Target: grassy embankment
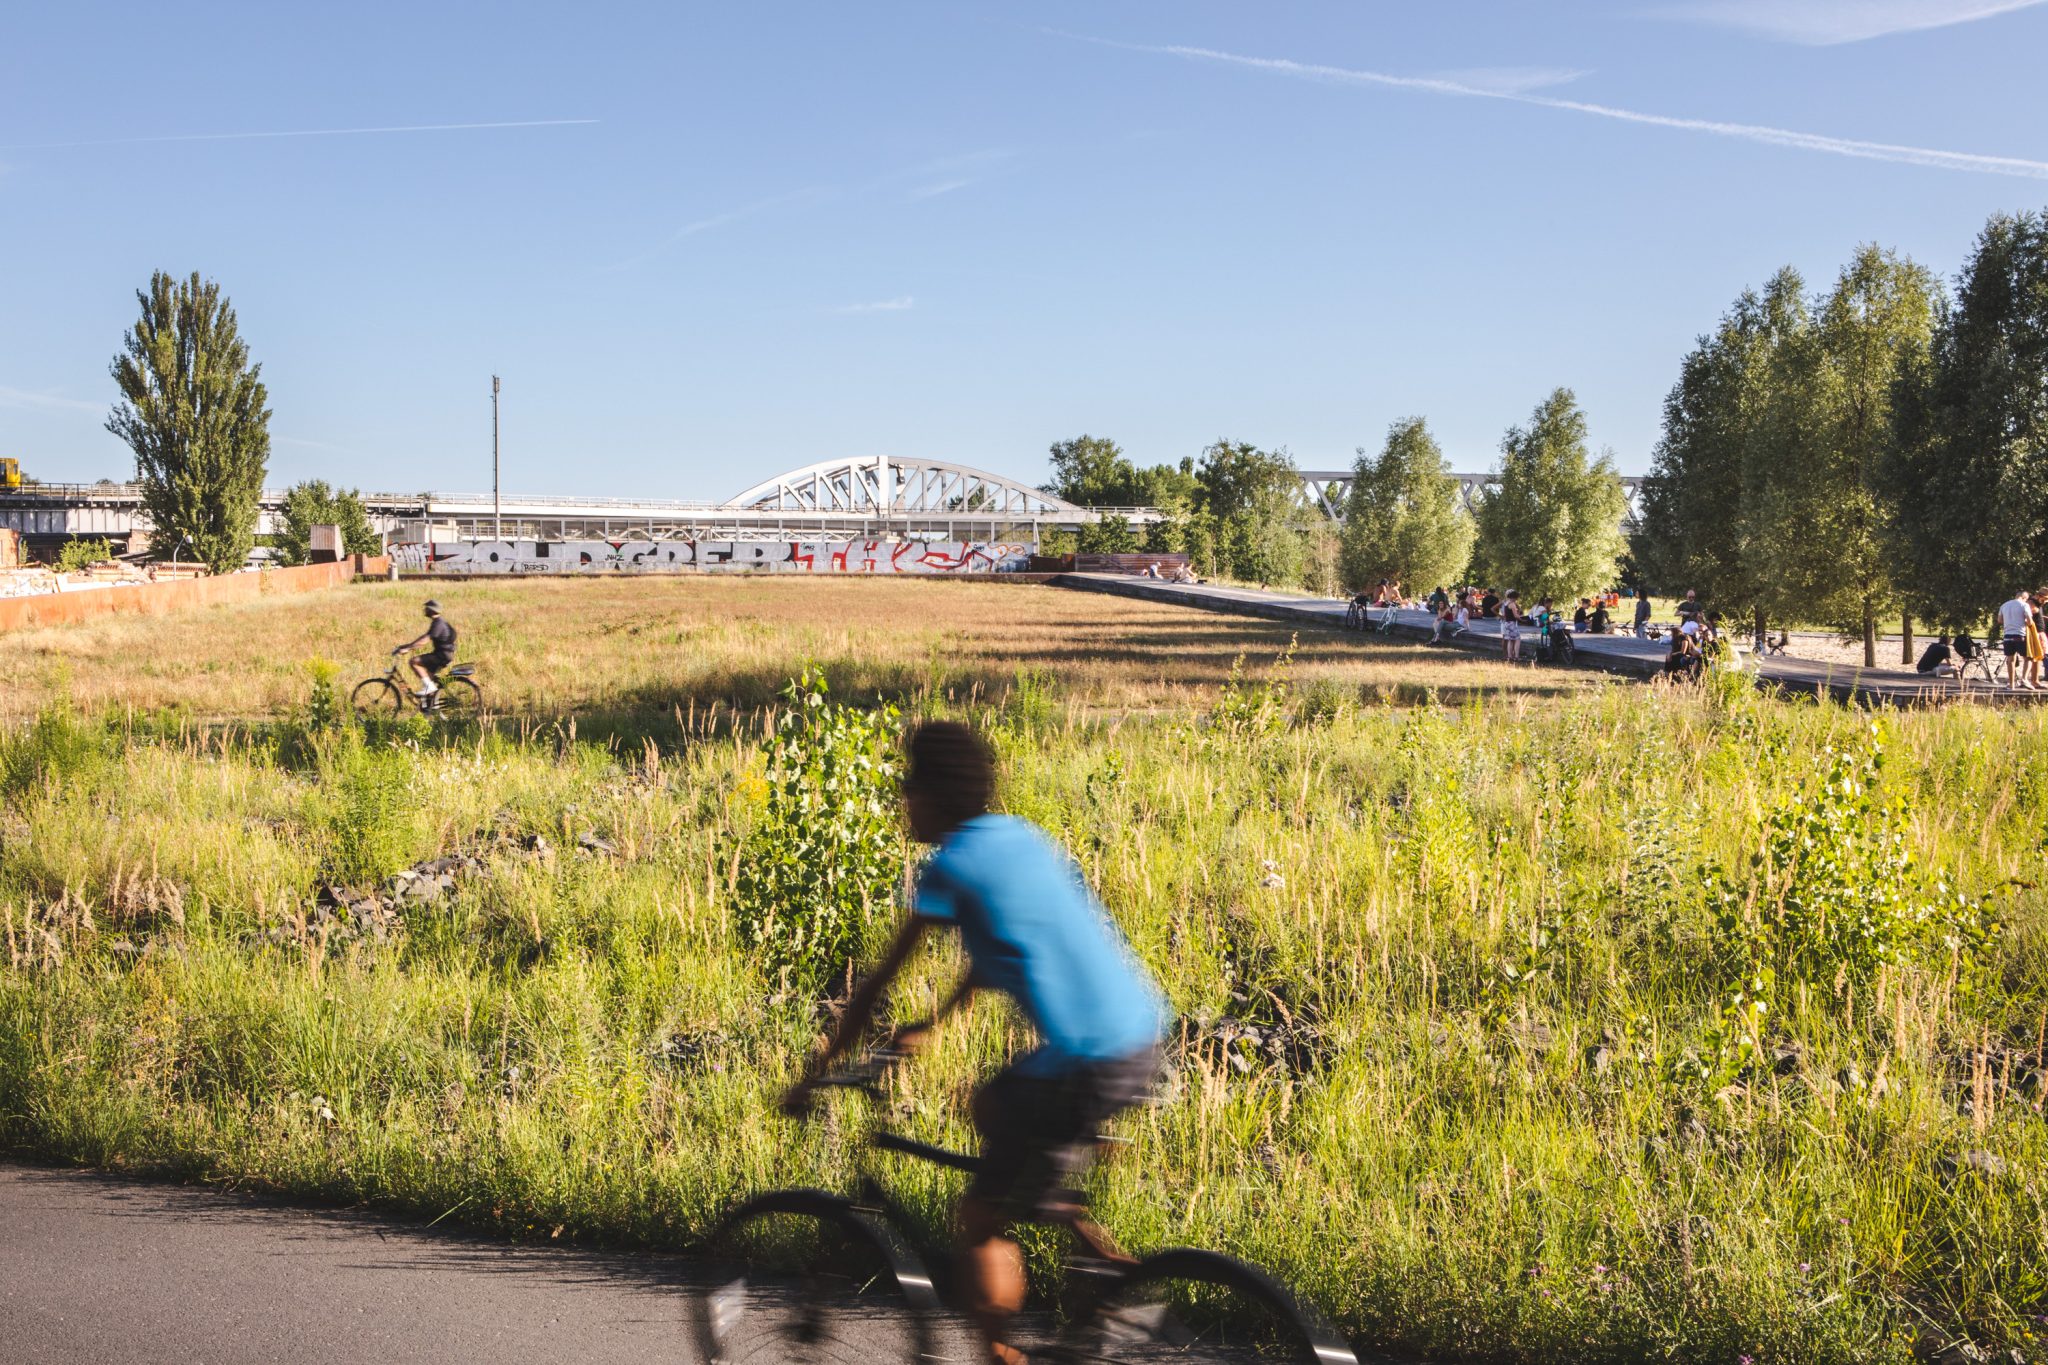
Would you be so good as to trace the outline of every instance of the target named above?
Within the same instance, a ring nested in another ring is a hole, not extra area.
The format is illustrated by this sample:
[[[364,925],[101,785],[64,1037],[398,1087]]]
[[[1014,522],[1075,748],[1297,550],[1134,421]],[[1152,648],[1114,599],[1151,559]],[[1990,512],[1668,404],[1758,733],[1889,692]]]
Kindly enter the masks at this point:
[[[1136,1247],[1183,1240],[1235,1250],[1292,1276],[1366,1342],[1485,1359],[1888,1361],[1959,1337],[2040,1356],[2048,1131],[2038,1108],[2048,1005],[2048,920],[2036,889],[2048,795],[2042,718],[1960,709],[1890,718],[1880,791],[1905,802],[1895,818],[1848,789],[1817,799],[1830,745],[1861,752],[1870,717],[1832,708],[1564,681],[1395,646],[1304,640],[1286,729],[1206,725],[1234,655],[1271,658],[1285,631],[1143,604],[1010,586],[701,582],[465,585],[443,593],[508,720],[481,737],[394,732],[365,747],[306,726],[308,657],[367,659],[410,626],[418,590],[368,588],[152,622],[118,620],[11,636],[1,670],[0,1137],[22,1151],[403,1206],[507,1229],[680,1246],[741,1189],[844,1176],[844,1128],[786,1124],[769,1107],[816,1033],[809,1003],[782,996],[735,939],[735,854],[763,808],[761,732],[776,687],[812,657],[844,693],[987,717],[1010,766],[1007,803],[1063,837],[1186,1018],[1170,1102],[1125,1123],[1134,1145],[1098,1182],[1103,1219]],[[963,1087],[1017,1041],[1014,1022],[982,1006],[904,1081],[908,1125],[958,1143]],[[474,856],[442,898],[403,905],[381,935],[318,910],[321,885],[372,890],[423,858]],[[1991,898],[2006,927],[1969,961],[1948,936],[1973,922],[1917,892],[1935,879]],[[1727,1006],[1763,954],[1779,966],[1765,1015]],[[897,1007],[926,1009],[955,964],[927,960]],[[1776,825],[1820,854],[1751,870]],[[903,1174],[936,1220],[952,1179],[913,1169]],[[1900,873],[1876,836],[1893,823],[1916,862]]]

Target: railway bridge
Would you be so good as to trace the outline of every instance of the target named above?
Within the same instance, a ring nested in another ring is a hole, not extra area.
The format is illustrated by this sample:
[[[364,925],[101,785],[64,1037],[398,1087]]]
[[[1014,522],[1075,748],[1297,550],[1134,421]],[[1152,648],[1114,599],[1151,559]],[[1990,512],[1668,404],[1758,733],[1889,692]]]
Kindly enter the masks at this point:
[[[815,463],[755,484],[725,502],[432,492],[363,494],[362,499],[376,530],[416,540],[518,539],[771,540],[916,539],[968,541],[1036,540],[1043,530],[1070,529],[1118,516],[1140,526],[1160,519],[1149,507],[1085,508],[1004,476],[950,462],[879,456]],[[137,484],[104,481],[94,484],[45,484],[0,490],[0,523],[35,541],[97,536],[120,540],[152,529]],[[274,533],[282,526],[283,490],[266,490],[261,499],[258,533]]]

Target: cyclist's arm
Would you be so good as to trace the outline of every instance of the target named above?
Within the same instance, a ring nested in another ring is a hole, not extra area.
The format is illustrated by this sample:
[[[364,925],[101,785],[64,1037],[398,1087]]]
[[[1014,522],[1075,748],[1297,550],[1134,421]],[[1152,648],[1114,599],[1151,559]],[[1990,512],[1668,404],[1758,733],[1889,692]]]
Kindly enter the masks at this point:
[[[964,974],[953,990],[928,1019],[902,1026],[896,1032],[891,1044],[898,1050],[909,1054],[919,1050],[926,1036],[967,1002],[979,987],[971,971]]]
[[[397,647],[392,651],[394,654],[414,649],[429,638],[428,633],[424,633],[414,639]]]
[[[862,1037],[882,996],[920,941],[928,925],[926,921],[914,915],[908,918],[876,968],[863,979],[850,998],[835,1035],[818,1061],[820,1066],[828,1064],[850,1050]]]

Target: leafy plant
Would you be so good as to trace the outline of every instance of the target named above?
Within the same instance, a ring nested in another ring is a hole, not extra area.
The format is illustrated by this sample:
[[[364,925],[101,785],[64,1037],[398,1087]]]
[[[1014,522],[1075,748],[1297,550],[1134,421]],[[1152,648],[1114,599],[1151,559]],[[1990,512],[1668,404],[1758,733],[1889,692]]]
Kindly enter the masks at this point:
[[[350,715],[338,686],[339,666],[331,660],[316,659],[309,662],[308,667],[311,682],[305,716],[307,730],[318,732],[338,730]]]
[[[765,811],[741,847],[733,891],[736,922],[745,942],[759,952],[763,970],[793,986],[816,992],[844,974],[889,905],[902,871],[896,812],[900,715],[893,703],[869,711],[832,700],[823,670],[807,668],[783,690],[788,705],[779,718],[767,758]]]
[[[1264,679],[1254,682],[1246,678],[1242,653],[1235,659],[1229,677],[1208,717],[1210,731],[1235,739],[1249,739],[1275,734],[1284,729],[1287,721],[1287,699],[1291,689],[1290,678],[1295,641],[1291,638],[1289,644],[1276,658]]]
[[[1061,719],[1062,709],[1051,673],[1021,667],[1015,674],[1013,686],[1003,705],[1002,716],[1004,722],[1018,733],[1041,732],[1055,728]]]
[[[1313,680],[1302,689],[1296,709],[1296,717],[1299,724],[1312,727],[1334,723],[1351,709],[1353,699],[1351,691],[1334,678],[1322,677]]]
[[[372,748],[347,731],[326,753],[324,784],[331,793],[325,820],[329,843],[323,869],[328,878],[347,886],[382,881],[416,858],[419,844],[419,813],[411,782],[412,767],[407,750]]]
[[[1764,847],[1752,857],[1750,876],[1741,887],[1717,878],[1712,897],[1723,938],[1740,952],[1745,977],[1807,983],[1846,997],[1864,992],[1881,967],[1952,955],[1967,965],[1997,932],[1996,921],[1982,901],[1950,889],[1942,877],[1925,886],[1916,874],[1906,840],[1904,804],[1882,794],[1883,733],[1874,723],[1863,746],[1824,749],[1825,770],[1812,789],[1781,801],[1769,815]]]
[[[75,539],[67,542],[60,549],[55,567],[58,572],[68,573],[77,571],[114,558],[110,542],[103,538],[89,539]]]

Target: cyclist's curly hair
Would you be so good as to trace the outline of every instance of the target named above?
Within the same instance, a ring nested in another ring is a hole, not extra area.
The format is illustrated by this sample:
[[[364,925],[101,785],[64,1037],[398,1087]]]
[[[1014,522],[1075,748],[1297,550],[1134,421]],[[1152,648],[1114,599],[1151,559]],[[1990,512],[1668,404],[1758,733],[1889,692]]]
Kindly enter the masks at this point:
[[[925,796],[948,828],[987,813],[993,799],[996,782],[994,757],[986,741],[970,726],[950,721],[928,721],[913,728],[906,741],[907,771],[904,782],[905,790]]]

